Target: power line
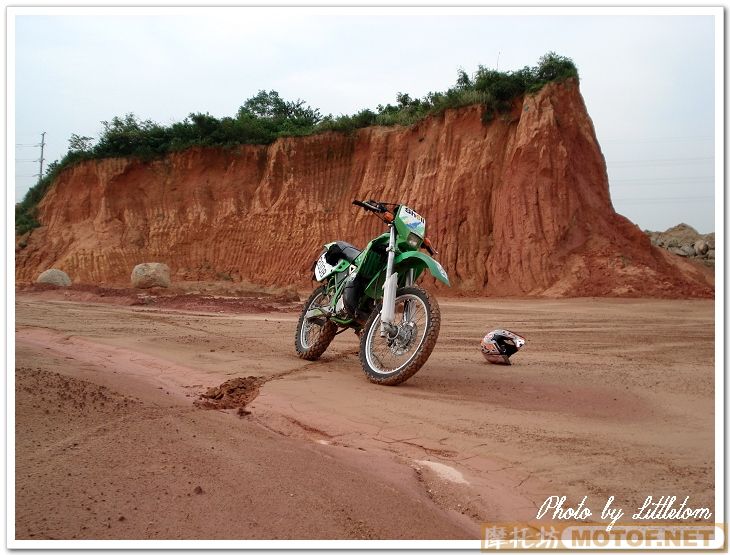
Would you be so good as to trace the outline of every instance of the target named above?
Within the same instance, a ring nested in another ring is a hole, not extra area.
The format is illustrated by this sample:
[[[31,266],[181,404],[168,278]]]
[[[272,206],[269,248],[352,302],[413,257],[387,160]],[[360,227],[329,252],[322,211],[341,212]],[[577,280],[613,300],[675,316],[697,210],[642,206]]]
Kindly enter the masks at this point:
[[[617,187],[624,188],[621,190],[626,190],[625,188],[640,189],[644,187],[673,187],[689,185],[692,186],[704,185],[708,187],[714,184],[710,181],[701,182],[697,181],[688,182],[678,181],[677,182],[655,183],[620,183],[611,185],[611,187]]]
[[[715,176],[711,175],[704,175],[702,176],[677,176],[655,177],[645,177],[629,178],[609,179],[610,182],[625,182],[630,181],[651,182],[662,181],[685,180],[689,180],[710,179],[714,180]]]
[[[714,161],[715,157],[698,157],[694,158],[663,159],[643,160],[631,160],[611,161],[607,161],[607,166],[626,166],[671,165],[688,163],[693,163],[710,161]]]
[[[600,140],[599,142],[625,143],[658,142],[656,143],[669,142],[703,141],[713,140],[714,136],[703,135],[701,136],[668,137],[638,138],[634,139],[618,138],[609,138]]]
[[[697,196],[693,197],[675,197],[653,198],[642,198],[632,199],[628,198],[618,199],[613,199],[614,202],[620,202],[626,204],[668,203],[677,202],[700,201],[714,200],[713,196]]]
[[[41,142],[36,144],[24,143],[18,143],[14,146],[17,148],[35,148],[40,147],[40,157],[36,159],[18,158],[14,159],[16,163],[39,163],[39,174],[27,175],[16,175],[16,177],[37,177],[41,179],[43,175],[44,151],[46,145],[45,138],[46,132],[41,132]]]
[[[42,132],[41,138],[42,137],[40,146],[41,148],[41,152],[39,161],[40,165],[39,174],[39,179],[42,179],[43,173],[44,152],[45,142],[45,138],[46,132]]]
[[[630,186],[636,187],[651,186],[691,185],[700,183],[709,185],[714,183],[715,180],[713,176],[687,176],[689,177],[666,178],[651,178],[609,179],[610,186],[621,186],[625,187]]]

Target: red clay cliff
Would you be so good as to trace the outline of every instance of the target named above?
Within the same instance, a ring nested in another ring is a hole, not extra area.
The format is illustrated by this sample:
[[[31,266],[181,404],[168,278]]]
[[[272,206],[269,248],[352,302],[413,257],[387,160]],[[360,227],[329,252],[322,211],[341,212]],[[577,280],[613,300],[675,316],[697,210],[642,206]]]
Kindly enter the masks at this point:
[[[76,283],[128,284],[132,268],[140,262],[165,262],[172,270],[173,279],[243,279],[264,285],[304,285],[309,283],[311,266],[323,243],[342,238],[361,247],[384,228],[382,222],[349,204],[354,199],[374,199],[408,204],[427,219],[428,232],[457,292],[495,295],[713,297],[712,271],[652,246],[648,237],[635,225],[614,211],[610,197],[605,163],[576,81],[571,80],[545,88],[516,102],[512,111],[484,123],[482,106],[450,110],[409,127],[370,127],[348,135],[331,132],[308,137],[280,139],[268,146],[242,146],[234,149],[192,148],[149,163],[127,158],[84,162],[66,170],[58,178],[38,207],[40,226],[16,255],[16,280],[29,282],[45,269],[55,267],[66,271]]]

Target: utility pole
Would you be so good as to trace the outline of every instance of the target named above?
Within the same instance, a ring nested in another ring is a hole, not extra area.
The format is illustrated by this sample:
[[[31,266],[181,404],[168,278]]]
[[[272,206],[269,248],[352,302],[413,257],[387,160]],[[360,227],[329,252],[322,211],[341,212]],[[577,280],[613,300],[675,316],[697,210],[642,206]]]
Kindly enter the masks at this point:
[[[45,136],[46,132],[42,132],[42,138],[40,146],[41,148],[41,152],[39,162],[40,162],[39,181],[43,178],[43,168],[44,156]]]

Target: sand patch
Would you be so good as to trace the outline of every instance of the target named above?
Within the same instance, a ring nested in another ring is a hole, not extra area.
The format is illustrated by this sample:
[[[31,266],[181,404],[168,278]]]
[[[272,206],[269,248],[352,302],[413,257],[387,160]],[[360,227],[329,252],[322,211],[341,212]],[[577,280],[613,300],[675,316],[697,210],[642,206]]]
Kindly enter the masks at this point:
[[[441,478],[454,483],[469,484],[461,472],[450,466],[438,462],[423,460],[418,460],[416,462],[431,469]]]

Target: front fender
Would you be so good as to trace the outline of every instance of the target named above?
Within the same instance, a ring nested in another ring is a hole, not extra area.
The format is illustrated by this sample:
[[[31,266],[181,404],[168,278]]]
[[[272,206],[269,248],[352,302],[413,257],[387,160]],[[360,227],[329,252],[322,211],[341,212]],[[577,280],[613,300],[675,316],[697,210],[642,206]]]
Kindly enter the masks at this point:
[[[400,254],[394,258],[394,269],[400,273],[403,270],[414,268],[420,270],[427,268],[435,278],[449,286],[450,284],[447,273],[438,261],[428,255],[418,251],[409,251]]]

